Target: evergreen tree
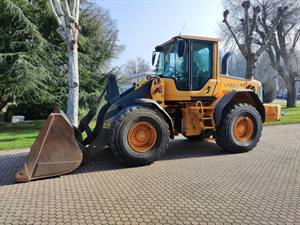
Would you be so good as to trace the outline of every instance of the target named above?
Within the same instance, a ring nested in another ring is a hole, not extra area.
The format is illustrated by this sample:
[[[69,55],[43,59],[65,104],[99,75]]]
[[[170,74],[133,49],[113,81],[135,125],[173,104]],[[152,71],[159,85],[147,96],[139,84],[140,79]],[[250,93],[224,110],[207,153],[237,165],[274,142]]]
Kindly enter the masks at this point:
[[[48,8],[47,2],[43,0],[35,0],[30,2],[23,0],[1,0],[0,6],[0,111],[9,103],[15,102],[20,113],[29,112],[34,105],[41,111],[46,106],[50,106],[55,101],[59,102],[65,110],[67,95],[67,62],[66,47],[56,31],[57,24],[53,16]],[[118,55],[123,46],[117,44],[118,38],[118,30],[114,20],[112,20],[108,11],[94,4],[87,2],[83,2],[81,6],[81,17],[80,19],[81,29],[78,41],[80,81],[81,85],[80,90],[80,103],[81,107],[86,107],[94,103],[101,90],[104,80],[104,74],[108,69],[110,60]],[[37,116],[41,112],[36,112]],[[29,115],[34,118],[35,115]]]

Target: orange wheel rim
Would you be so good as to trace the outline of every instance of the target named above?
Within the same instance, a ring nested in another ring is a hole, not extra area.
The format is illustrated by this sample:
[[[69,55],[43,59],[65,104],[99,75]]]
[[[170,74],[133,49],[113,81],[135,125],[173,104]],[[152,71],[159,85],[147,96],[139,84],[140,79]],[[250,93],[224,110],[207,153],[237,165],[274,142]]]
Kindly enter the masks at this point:
[[[148,122],[136,122],[130,129],[128,133],[128,142],[130,146],[134,151],[142,153],[145,152],[149,151],[154,145],[156,143],[157,135],[156,129]]]
[[[253,135],[254,131],[254,125],[253,121],[250,117],[246,116],[242,116],[236,120],[234,125],[233,128],[233,132],[236,139],[241,142],[245,142],[249,140],[250,140]]]

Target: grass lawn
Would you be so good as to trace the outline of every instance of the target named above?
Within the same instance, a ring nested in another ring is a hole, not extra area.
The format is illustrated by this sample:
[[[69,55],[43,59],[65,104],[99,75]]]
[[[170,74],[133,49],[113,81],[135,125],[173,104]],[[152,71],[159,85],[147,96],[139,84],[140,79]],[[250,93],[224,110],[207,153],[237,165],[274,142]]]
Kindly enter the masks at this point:
[[[281,120],[279,121],[272,122],[265,125],[276,125],[287,124],[300,123],[300,103],[297,104],[297,107],[293,108],[286,108],[285,103],[283,102],[276,102],[274,103],[280,104],[282,108],[281,109],[284,114],[285,115],[281,116]]]
[[[29,148],[33,143],[38,134],[39,130],[42,125],[43,121],[41,119],[36,121],[28,121],[21,123],[0,125],[0,150],[16,149],[21,148]],[[300,104],[298,104],[296,108],[286,108],[284,102],[275,102],[282,105],[282,111],[286,114],[282,116],[280,121],[273,122],[265,125],[276,125],[283,124],[300,123]],[[92,127],[95,126],[95,121],[92,122]]]
[[[33,143],[36,137],[43,122],[44,121],[38,120],[36,121],[28,121],[21,123],[0,125],[0,150],[16,149],[21,148],[26,148],[30,147]]]

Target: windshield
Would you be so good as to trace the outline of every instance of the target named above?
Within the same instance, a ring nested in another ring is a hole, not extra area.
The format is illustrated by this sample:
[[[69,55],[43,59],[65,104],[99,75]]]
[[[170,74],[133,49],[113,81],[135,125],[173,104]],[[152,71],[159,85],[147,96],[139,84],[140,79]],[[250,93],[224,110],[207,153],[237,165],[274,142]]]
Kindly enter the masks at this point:
[[[186,50],[181,58],[178,55],[178,46],[176,42],[174,41],[164,46],[159,49],[159,55],[158,66],[157,70],[158,74],[163,76],[166,77],[171,77],[175,79],[176,79],[177,88],[180,90],[188,90],[188,51]]]

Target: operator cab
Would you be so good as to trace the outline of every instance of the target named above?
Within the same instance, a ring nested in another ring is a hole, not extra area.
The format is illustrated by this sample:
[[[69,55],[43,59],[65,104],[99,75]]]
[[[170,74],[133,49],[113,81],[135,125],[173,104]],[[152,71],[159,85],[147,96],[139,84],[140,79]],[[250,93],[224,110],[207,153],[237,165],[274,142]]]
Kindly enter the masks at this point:
[[[189,36],[181,36],[173,37],[170,41],[156,47],[153,53],[152,64],[155,66],[157,75],[166,78],[170,78],[174,79],[177,89],[183,91],[194,91],[201,90],[208,81],[214,77],[214,45],[219,41],[216,39],[199,37]]]

